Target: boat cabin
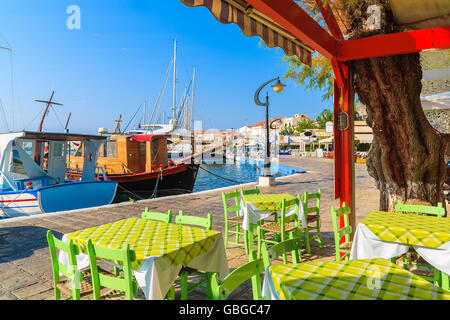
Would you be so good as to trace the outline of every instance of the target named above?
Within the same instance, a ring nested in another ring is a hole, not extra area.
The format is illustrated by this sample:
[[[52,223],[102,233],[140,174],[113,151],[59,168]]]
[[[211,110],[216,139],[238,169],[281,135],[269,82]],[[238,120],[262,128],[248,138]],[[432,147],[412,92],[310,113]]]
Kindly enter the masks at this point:
[[[105,137],[88,135],[60,133],[34,132],[23,131],[19,132],[3,134],[0,135],[0,149],[1,167],[0,188],[3,192],[8,191],[14,191],[32,188],[34,189],[50,185],[61,184],[65,182],[67,144],[72,141],[82,141],[88,146],[87,150],[92,155],[86,159],[82,159],[83,165],[87,168],[80,180],[87,181],[91,181],[95,179],[96,155],[99,147],[106,138]]]
[[[102,167],[105,171],[106,175],[117,174],[126,174],[157,171],[162,166],[165,168],[168,164],[167,141],[168,135],[148,135],[142,134],[136,135],[116,134],[112,134],[107,141],[105,141],[100,149],[97,164],[98,167]],[[78,170],[82,170],[82,161],[85,152],[83,144],[79,144],[74,153],[68,160],[72,169]]]

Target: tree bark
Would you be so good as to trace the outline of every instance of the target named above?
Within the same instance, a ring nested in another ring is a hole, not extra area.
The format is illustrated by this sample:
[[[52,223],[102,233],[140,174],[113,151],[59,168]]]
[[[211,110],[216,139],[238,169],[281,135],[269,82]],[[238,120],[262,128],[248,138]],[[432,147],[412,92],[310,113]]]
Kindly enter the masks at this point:
[[[366,105],[368,115],[367,123],[373,130],[374,139],[367,160],[368,173],[375,179],[377,187],[380,191],[380,200],[379,209],[385,211],[393,211],[397,199],[409,203],[427,203],[435,206],[439,202],[445,203],[443,192],[443,186],[446,172],[446,164],[444,160],[449,136],[439,132],[432,127],[426,118],[420,101],[422,72],[419,53],[408,54],[352,61],[350,65],[355,75],[354,82],[356,92],[361,102]],[[358,11],[351,5],[344,8],[347,21],[352,27],[351,39],[369,36],[375,33],[390,33],[400,31],[393,18],[388,0],[366,0],[359,2]],[[383,8],[382,23],[382,29],[375,32],[366,30],[367,8],[369,4],[378,4]]]

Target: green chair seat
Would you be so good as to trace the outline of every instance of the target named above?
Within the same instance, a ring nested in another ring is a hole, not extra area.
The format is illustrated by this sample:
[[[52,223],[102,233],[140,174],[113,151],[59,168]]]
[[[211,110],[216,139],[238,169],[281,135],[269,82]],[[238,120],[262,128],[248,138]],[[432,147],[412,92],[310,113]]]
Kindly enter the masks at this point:
[[[138,286],[134,278],[130,262],[135,261],[136,257],[134,251],[130,250],[128,243],[124,243],[122,249],[116,249],[103,247],[95,245],[92,243],[91,239],[88,239],[86,245],[91,269],[93,289],[93,296],[95,300],[104,299],[106,298],[100,294],[100,290],[103,288],[108,288],[114,290],[123,292],[125,295],[125,299],[132,300],[138,290]],[[118,275],[104,274],[99,271],[99,267],[97,263],[97,259],[104,259],[109,261],[113,261],[123,267],[122,271],[124,276]]]
[[[212,299],[211,286],[211,282],[212,272],[201,272],[198,270],[184,266],[183,266],[179,273],[180,278],[181,294],[181,300],[187,300],[188,294],[199,288],[206,290],[207,294],[207,299]],[[175,220],[175,224],[195,226],[198,227],[202,227],[208,230],[212,230],[212,214],[209,212],[206,218],[201,217],[184,215],[184,213],[181,209],[178,216],[176,216]],[[194,274],[204,277],[206,278],[197,283],[189,281],[189,276]]]
[[[222,191],[222,200],[224,212],[224,227],[225,225],[224,240],[225,246],[227,249],[229,243],[240,246],[244,246],[247,254],[249,251],[248,237],[248,232],[242,228],[243,218],[240,214],[240,192],[236,190],[234,192],[226,193]],[[234,235],[236,240],[231,242],[230,237]],[[243,242],[239,241],[243,238]]]
[[[250,251],[249,255],[251,261],[237,268],[227,275],[223,281],[219,281],[218,273],[214,273],[211,280],[212,292],[214,300],[224,300],[228,298],[233,291],[246,281],[251,279],[253,299],[256,300],[263,300],[261,288],[261,280],[260,275],[264,269],[263,259],[256,259],[256,254],[254,251]]]
[[[300,262],[301,258],[301,250],[303,246],[301,239],[295,238],[293,239],[289,239],[274,245],[269,249],[264,243],[262,249],[262,255],[264,263],[265,268],[269,267],[274,260],[282,256],[283,258],[283,263],[287,263],[287,253],[291,252],[292,258],[292,263],[296,264]]]
[[[306,239],[307,251],[309,253],[311,252],[310,247],[310,240],[314,240],[318,242],[320,248],[322,248],[323,244],[321,236],[320,225],[320,210],[321,188],[317,192],[313,193],[304,192],[302,195],[302,201],[305,218],[307,226],[305,229],[305,235]],[[309,232],[316,230],[316,235],[310,239]],[[309,200],[316,200],[315,206],[309,206]],[[315,224],[313,225],[310,224],[315,222]]]
[[[441,218],[445,216],[445,209],[440,201],[436,206],[421,205],[409,204],[403,204],[401,200],[398,200],[395,206],[395,211],[402,213],[416,213],[429,215],[434,216]],[[429,269],[433,271],[433,276],[420,275],[428,281],[435,283],[437,285],[442,287],[442,278],[441,271],[435,268],[430,265],[425,263],[413,262],[411,257],[415,257],[419,262],[420,256],[417,252],[410,248],[407,253],[402,255],[403,265],[404,269],[408,269],[410,265],[424,268]],[[449,277],[444,275],[444,279]],[[409,259],[407,255],[411,256]]]
[[[282,199],[280,206],[281,211],[280,216],[277,222],[270,222],[262,224],[258,224],[257,228],[258,242],[258,252],[257,256],[260,257],[261,255],[262,246],[267,243],[272,244],[277,244],[286,240],[296,238],[301,239],[302,235],[305,231],[301,226],[298,218],[300,202],[300,198],[297,194],[296,198],[288,200]],[[287,208],[292,206],[295,206],[295,213],[287,217],[286,216]],[[268,239],[267,235],[273,234],[273,239]]]
[[[65,243],[55,237],[49,229],[46,234],[49,247],[52,265],[55,300],[61,300],[61,292],[69,298],[66,299],[80,300],[80,298],[93,293],[93,290],[90,270],[79,270],[77,264],[76,256],[80,253],[78,247],[74,245],[72,240],[68,239]],[[60,262],[58,260],[56,249],[65,252],[68,256],[69,266],[65,266]],[[63,278],[60,277],[60,272],[63,276]]]
[[[352,233],[352,227],[350,224],[350,219],[351,209],[343,201],[342,207],[336,210],[332,205],[331,212],[335,244],[335,251],[336,255],[335,257],[336,261],[348,260],[350,256],[350,252],[352,244],[350,237]],[[343,216],[344,226],[340,228],[340,220],[339,222],[341,216]],[[344,238],[344,242],[340,243],[342,238]]]

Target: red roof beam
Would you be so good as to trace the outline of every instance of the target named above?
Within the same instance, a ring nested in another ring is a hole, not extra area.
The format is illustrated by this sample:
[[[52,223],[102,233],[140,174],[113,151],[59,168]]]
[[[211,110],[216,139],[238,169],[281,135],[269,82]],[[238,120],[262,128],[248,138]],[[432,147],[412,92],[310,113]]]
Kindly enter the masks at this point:
[[[322,4],[322,0],[315,0],[317,4],[320,8],[321,13],[333,37],[338,40],[344,40],[344,36],[340,28],[328,3],[324,5]]]
[[[362,59],[403,54],[418,52],[429,49],[441,49],[450,48],[450,26],[440,27],[425,29],[396,33],[380,35],[357,39],[339,41],[337,59],[341,61],[345,61]]]
[[[269,17],[292,34],[299,40],[303,42],[329,59],[334,58],[337,54],[337,41],[323,28],[300,7],[293,0],[247,0],[247,2],[260,12]]]

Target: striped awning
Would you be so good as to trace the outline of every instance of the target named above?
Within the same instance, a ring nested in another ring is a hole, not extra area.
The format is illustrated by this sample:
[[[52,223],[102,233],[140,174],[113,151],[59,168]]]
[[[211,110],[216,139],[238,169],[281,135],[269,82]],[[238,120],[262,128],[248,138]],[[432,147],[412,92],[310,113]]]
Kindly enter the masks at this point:
[[[278,47],[282,49],[287,56],[297,56],[300,61],[306,65],[311,66],[312,53],[315,51],[298,40],[291,34],[272,20],[255,9],[244,0],[180,0],[186,5],[192,7],[203,6],[209,9],[218,21],[226,24],[233,23],[237,24],[245,35],[250,37],[255,36],[260,36],[269,48]]]

